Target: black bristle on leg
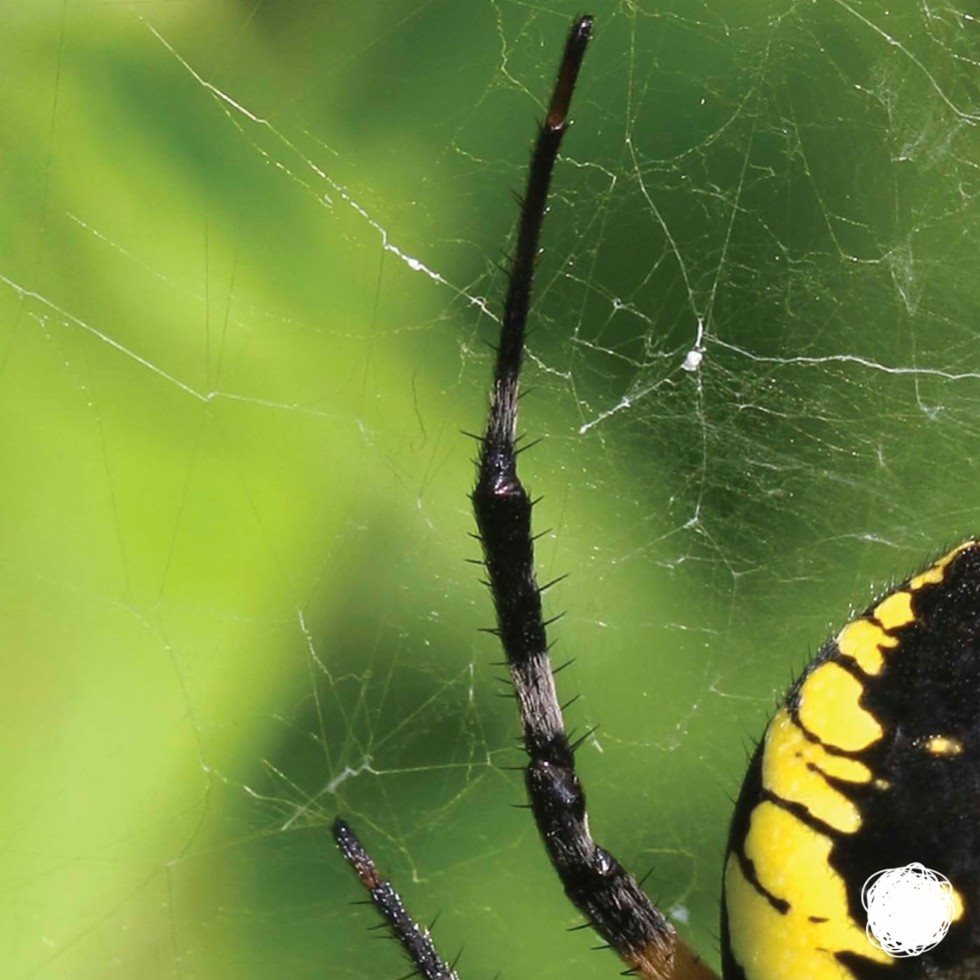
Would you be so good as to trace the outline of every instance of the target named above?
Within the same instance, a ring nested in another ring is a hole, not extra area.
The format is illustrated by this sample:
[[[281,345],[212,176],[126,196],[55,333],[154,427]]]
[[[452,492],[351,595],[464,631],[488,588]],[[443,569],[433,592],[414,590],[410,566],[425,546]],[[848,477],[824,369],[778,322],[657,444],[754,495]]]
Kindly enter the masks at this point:
[[[348,824],[338,818],[331,828],[337,845],[368,893],[373,904],[380,914],[392,937],[399,943],[414,967],[412,976],[416,975],[428,980],[460,980],[454,964],[448,965],[440,956],[430,936],[430,932],[413,919],[405,907],[401,898],[390,882],[382,878],[369,854]]]
[[[678,980],[682,977],[709,978],[711,972],[698,972],[698,962],[677,940],[672,926],[625,869],[590,836],[584,793],[575,769],[574,748],[567,737],[548,652],[547,627],[553,621],[544,619],[534,565],[531,513],[534,505],[517,475],[517,421],[521,371],[535,264],[554,164],[567,127],[570,100],[592,30],[592,17],[577,18],[569,34],[547,116],[539,131],[533,152],[522,206],[495,363],[485,435],[481,442],[472,501],[498,624],[498,634],[506,656],[520,711],[524,747],[530,761],[525,769],[526,786],[537,827],[567,896],[627,965],[651,980]]]
[[[575,769],[575,749],[594,733],[592,728],[575,743],[569,740],[553,676],[567,664],[552,670],[546,628],[558,618],[544,619],[540,595],[559,580],[538,587],[534,565],[534,535],[531,527],[532,501],[517,475],[517,455],[535,443],[518,446],[517,423],[521,372],[534,272],[552,173],[568,123],[570,101],[593,27],[592,17],[577,17],[569,34],[547,114],[534,145],[525,193],[520,198],[520,218],[498,345],[494,347],[495,365],[485,434],[474,437],[478,442],[477,481],[471,496],[487,577],[497,616],[497,627],[482,630],[500,638],[522,722],[522,743],[529,760],[524,770],[529,803],[517,805],[531,810],[543,842],[566,893],[586,921],[629,967],[623,975],[637,975],[650,980],[718,980],[676,936],[671,924],[616,859],[594,841],[589,830],[584,792]],[[439,955],[428,932],[411,917],[391,883],[383,879],[352,829],[339,818],[333,825],[334,838],[393,936],[407,954],[417,974],[427,980],[458,980],[454,961],[448,965]]]

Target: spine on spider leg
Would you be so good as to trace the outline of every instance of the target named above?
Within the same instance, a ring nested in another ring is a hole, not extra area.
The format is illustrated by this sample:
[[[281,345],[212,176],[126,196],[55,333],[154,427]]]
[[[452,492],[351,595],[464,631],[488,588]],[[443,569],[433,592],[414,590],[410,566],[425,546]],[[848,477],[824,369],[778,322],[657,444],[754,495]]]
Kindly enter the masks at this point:
[[[525,748],[530,761],[524,772],[531,808],[547,851],[570,900],[633,971],[652,980],[706,979],[714,976],[678,940],[671,925],[619,863],[592,839],[588,826],[583,789],[575,771],[574,750],[567,737],[547,648],[546,624],[534,568],[531,501],[517,474],[516,442],[519,381],[535,263],[553,168],[566,129],[570,100],[592,29],[592,17],[582,17],[572,24],[549,109],[535,144],[522,209],[502,322],[486,430],[480,446],[477,481],[472,498],[498,624],[520,710]]]
[[[382,879],[373,861],[349,825],[339,818],[332,826],[333,835],[343,855],[351,866],[398,943],[402,946],[419,976],[427,980],[460,980],[454,965],[447,965],[437,951],[428,931],[414,920],[405,907],[400,896],[389,881]]]

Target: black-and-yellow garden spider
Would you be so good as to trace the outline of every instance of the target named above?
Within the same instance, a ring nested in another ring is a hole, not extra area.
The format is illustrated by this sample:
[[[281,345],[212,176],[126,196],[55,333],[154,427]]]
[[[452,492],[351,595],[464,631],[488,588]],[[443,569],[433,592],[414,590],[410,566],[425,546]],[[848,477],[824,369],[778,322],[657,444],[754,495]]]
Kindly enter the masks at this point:
[[[980,977],[980,601],[980,543],[969,540],[885,595],[825,645],[791,688],[754,754],[734,810],[725,864],[721,924],[722,973],[725,980],[909,980],[966,980]],[[569,104],[594,23],[586,15],[572,25],[548,111],[532,155],[501,328],[486,428],[479,440],[478,474],[472,500],[501,642],[519,704],[527,762],[524,773],[531,810],[551,861],[569,899],[633,973],[651,980],[708,980],[717,976],[676,934],[673,927],[632,876],[590,834],[583,791],[575,769],[575,744],[567,736],[549,657],[540,587],[535,578],[530,500],[517,475],[517,412],[520,374],[535,262],[554,163],[568,124]],[[877,871],[914,862],[939,870],[952,882],[951,928],[935,947],[915,957],[895,958],[868,939],[861,887]],[[457,980],[456,968],[440,956],[427,931],[414,921],[346,822],[335,822],[334,838],[419,975],[430,980]]]

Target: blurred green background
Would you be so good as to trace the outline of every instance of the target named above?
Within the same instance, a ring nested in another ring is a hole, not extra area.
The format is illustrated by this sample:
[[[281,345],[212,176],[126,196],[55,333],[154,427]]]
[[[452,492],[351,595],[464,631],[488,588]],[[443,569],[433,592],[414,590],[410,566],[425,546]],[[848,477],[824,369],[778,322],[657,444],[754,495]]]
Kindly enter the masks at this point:
[[[405,971],[395,946],[371,941],[373,919],[327,833],[337,812],[349,816],[422,919],[441,913],[436,937],[468,977],[610,977],[620,968],[577,923],[549,869],[522,802],[513,704],[500,698],[489,601],[477,580],[468,503],[472,447],[458,432],[481,427],[494,327],[524,164],[575,3],[489,0],[0,1],[0,739],[0,942],[4,977],[82,978],[383,977]],[[731,796],[776,696],[848,611],[980,523],[978,283],[978,22],[954,3],[601,1],[545,235],[523,423],[543,444],[522,459],[527,483],[545,498],[538,511],[540,577],[572,573],[549,597],[559,660],[578,658],[560,677],[572,728],[600,727],[578,753],[597,837],[638,873],[703,953],[716,961],[719,878]],[[680,368],[704,326],[700,371]]]

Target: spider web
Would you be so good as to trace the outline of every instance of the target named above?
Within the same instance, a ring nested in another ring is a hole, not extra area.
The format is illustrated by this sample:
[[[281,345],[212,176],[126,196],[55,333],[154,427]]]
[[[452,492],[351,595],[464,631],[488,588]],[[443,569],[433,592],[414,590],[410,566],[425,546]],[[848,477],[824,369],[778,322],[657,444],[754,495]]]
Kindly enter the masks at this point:
[[[581,931],[549,870],[522,801],[514,706],[501,698],[488,599],[471,565],[470,448],[458,430],[480,428],[506,250],[527,153],[573,9],[560,2],[79,2],[0,4],[4,194],[0,200],[0,437],[7,466],[0,501],[4,651],[3,949],[9,977],[378,977],[404,970],[396,948],[368,941],[373,920],[328,838],[338,811],[352,820],[420,918],[442,915],[435,935],[466,976],[612,977],[619,966]],[[526,480],[544,498],[537,513],[540,578],[571,575],[547,596],[560,663],[570,727],[594,733],[578,753],[597,837],[635,871],[705,955],[716,958],[719,878],[731,797],[773,702],[827,633],[889,581],[978,526],[978,332],[978,9],[972,4],[601,2],[545,231],[522,422],[543,444],[521,458]]]

